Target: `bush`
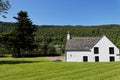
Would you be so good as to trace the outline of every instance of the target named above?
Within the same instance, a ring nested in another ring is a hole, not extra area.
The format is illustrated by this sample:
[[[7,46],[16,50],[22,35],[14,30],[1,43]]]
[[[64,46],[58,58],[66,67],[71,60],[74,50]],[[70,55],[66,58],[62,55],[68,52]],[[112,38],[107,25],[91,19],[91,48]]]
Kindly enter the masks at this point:
[[[6,48],[1,48],[0,46],[0,57],[3,57],[10,56],[12,52],[9,50],[4,49]]]

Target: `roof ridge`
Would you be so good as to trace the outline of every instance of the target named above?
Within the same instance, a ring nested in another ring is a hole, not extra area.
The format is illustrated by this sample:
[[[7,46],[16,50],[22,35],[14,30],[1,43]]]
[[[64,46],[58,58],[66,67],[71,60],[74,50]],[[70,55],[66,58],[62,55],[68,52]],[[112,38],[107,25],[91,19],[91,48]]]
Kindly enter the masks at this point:
[[[74,37],[71,39],[75,39],[86,38],[102,38],[100,37]]]

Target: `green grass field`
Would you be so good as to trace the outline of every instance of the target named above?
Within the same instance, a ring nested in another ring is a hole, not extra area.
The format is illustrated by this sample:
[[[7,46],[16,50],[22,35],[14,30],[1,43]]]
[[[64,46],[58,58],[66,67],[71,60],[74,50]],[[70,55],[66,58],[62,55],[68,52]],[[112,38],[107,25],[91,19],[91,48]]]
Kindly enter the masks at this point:
[[[69,62],[51,62],[46,59],[48,58],[44,58],[43,57],[39,58],[17,58],[19,59],[13,58],[0,58],[0,80],[120,80],[120,62],[116,62],[100,63],[89,63]]]

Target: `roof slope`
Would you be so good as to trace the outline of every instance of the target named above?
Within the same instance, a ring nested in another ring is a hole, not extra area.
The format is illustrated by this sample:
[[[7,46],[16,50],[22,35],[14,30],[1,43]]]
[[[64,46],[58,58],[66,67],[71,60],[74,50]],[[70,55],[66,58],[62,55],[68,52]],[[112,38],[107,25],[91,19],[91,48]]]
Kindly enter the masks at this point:
[[[83,37],[79,38],[76,38],[68,40],[67,41],[65,50],[69,50],[78,51],[88,51],[102,38],[98,37]]]

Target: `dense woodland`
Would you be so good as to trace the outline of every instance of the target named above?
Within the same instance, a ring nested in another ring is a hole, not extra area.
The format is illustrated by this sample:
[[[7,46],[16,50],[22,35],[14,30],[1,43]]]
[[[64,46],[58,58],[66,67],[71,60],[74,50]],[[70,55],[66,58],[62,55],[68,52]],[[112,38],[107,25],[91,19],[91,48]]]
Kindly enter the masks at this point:
[[[35,33],[36,37],[35,35],[35,44],[37,44],[37,46],[38,46],[36,50],[30,53],[30,52],[26,54],[33,54],[30,56],[38,55],[36,56],[44,55],[42,56],[47,55],[53,55],[57,53],[57,55],[61,55],[61,53],[64,53],[64,48],[66,43],[66,39],[67,33],[69,30],[73,38],[74,37],[100,37],[104,35],[106,35],[113,43],[117,45],[118,48],[120,48],[120,25],[112,24],[108,25],[92,26],[83,26],[79,25],[75,26],[67,25],[63,26],[51,25],[44,25],[40,26],[38,25],[34,25],[37,27],[37,31]],[[6,33],[8,33],[12,30],[13,30],[15,25],[17,24],[9,22],[0,22],[0,34],[2,35]],[[10,51],[6,51],[2,48],[1,47],[1,51],[0,53],[10,53]],[[55,49],[55,45],[58,45],[60,46],[57,46]]]

